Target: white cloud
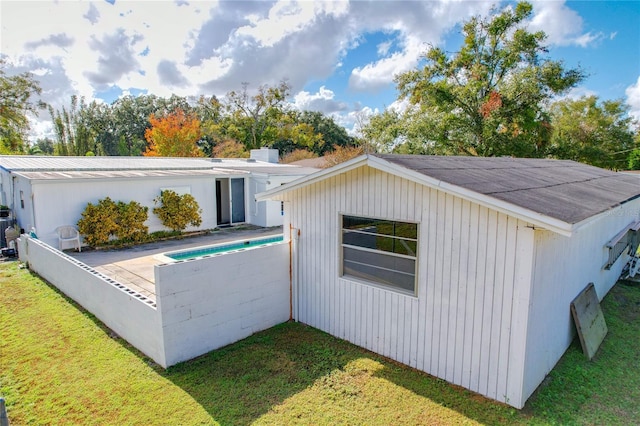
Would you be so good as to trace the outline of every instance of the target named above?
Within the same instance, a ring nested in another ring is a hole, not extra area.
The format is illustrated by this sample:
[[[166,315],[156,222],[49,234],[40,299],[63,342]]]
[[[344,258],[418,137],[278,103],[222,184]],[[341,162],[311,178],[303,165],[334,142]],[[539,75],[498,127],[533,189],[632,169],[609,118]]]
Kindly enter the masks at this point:
[[[547,34],[547,38],[546,42],[552,45],[562,46],[575,45],[582,47],[586,47],[606,38],[602,32],[583,32],[583,19],[577,12],[566,5],[564,0],[561,1],[557,0],[552,1],[540,0],[533,2],[534,8],[534,16],[530,23],[529,30],[534,31],[543,31]]]
[[[357,67],[353,69],[349,81],[350,87],[356,90],[361,90],[374,91],[386,87],[393,82],[394,77],[398,74],[409,70],[415,68],[424,49],[424,45],[420,41],[412,37],[406,37],[406,42],[407,46],[400,52],[393,53],[392,55],[368,64],[363,67]]]
[[[376,3],[376,9],[362,2],[354,3],[359,8],[352,14],[359,17],[358,24],[361,32],[373,27],[395,35],[393,42],[400,48],[389,55],[385,45],[378,46],[378,53],[383,58],[352,69],[349,81],[350,88],[361,91],[376,91],[391,84],[396,75],[414,68],[427,48],[429,44],[436,45],[442,42],[443,35],[461,21],[478,14],[487,13],[492,3],[483,1],[469,2],[429,1],[431,2],[392,2]]]
[[[295,94],[293,102],[298,108],[311,109],[330,114],[340,123],[353,130],[355,113],[369,107],[354,104],[358,95],[392,87],[394,75],[414,68],[429,45],[441,45],[444,38],[459,30],[458,24],[472,16],[487,14],[496,0],[480,1],[436,0],[424,1],[292,1],[288,0],[256,1],[205,0],[85,2],[50,0],[31,1],[1,0],[2,24],[0,31],[0,52],[10,60],[8,74],[33,71],[43,88],[42,98],[57,108],[67,105],[73,93],[94,101],[105,90],[113,94],[142,92],[165,97],[175,94],[180,96],[223,95],[230,90],[239,90],[246,81],[251,92],[264,84],[273,85],[286,78]],[[535,1],[531,29],[541,29],[549,34],[549,44],[587,46],[606,38],[618,41],[625,33],[604,35],[584,28],[583,19],[563,1]],[[392,102],[384,92],[378,92],[381,105]],[[315,87],[324,84],[316,93],[307,91],[311,81]],[[402,110],[403,105],[396,102],[388,107]]]
[[[625,94],[627,98],[626,101],[630,108],[630,115],[633,116],[636,120],[640,121],[640,75],[635,84],[630,86],[625,90]]]
[[[567,93],[553,100],[569,99],[573,100],[577,100],[583,97],[598,96],[596,92],[587,88],[583,86],[579,86],[570,89]]]
[[[345,10],[336,9],[334,6],[339,3],[314,2],[306,1],[301,2],[286,0],[280,0],[270,9],[267,15],[263,18],[252,19],[250,24],[237,29],[237,36],[251,36],[260,46],[271,47],[282,40],[289,35],[295,33],[302,31],[306,27],[313,24],[317,17],[326,14],[332,15],[335,14],[339,15]]]
[[[390,49],[392,45],[392,41],[388,41],[378,44],[377,48],[377,52],[379,56],[386,56],[389,52]]]
[[[335,93],[324,86],[319,88],[317,93],[312,94],[306,91],[301,91],[295,95],[293,104],[296,109],[301,110],[305,110],[318,111],[327,114],[335,112],[341,112],[348,109],[348,105],[343,102],[335,101]]]

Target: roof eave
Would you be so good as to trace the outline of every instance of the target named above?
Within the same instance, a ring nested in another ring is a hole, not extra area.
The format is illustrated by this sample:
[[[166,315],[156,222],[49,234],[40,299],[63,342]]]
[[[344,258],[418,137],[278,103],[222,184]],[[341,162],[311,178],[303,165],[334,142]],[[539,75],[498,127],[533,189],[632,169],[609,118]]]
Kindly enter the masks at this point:
[[[375,156],[362,155],[349,161],[313,174],[277,188],[257,194],[255,200],[260,201],[271,199],[282,200],[277,197],[284,193],[315,183],[319,181],[351,170],[366,164],[371,167],[412,181],[435,189],[439,189],[467,200],[517,218],[534,225],[565,236],[571,236],[574,231],[574,225],[536,212],[465,188],[442,181]]]
[[[462,187],[445,182],[413,170],[409,169],[375,156],[369,157],[369,166],[385,172],[400,176],[412,181],[422,184],[435,189],[439,189],[467,200],[517,218],[530,223],[535,226],[539,226],[559,234],[566,236],[571,236],[574,230],[572,224],[536,212]]]
[[[256,194],[255,198],[258,201],[263,201],[271,199],[279,200],[278,196],[286,192],[292,191],[305,186],[312,184],[316,182],[356,168],[366,164],[367,160],[367,155],[362,155],[327,169],[323,169],[281,186]]]

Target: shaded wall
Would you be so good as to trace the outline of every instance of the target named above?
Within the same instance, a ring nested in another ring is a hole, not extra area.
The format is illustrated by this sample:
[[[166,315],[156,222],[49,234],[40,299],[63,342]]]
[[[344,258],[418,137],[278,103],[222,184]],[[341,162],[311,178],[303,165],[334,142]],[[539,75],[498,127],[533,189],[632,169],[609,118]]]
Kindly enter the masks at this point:
[[[195,260],[155,266],[156,292],[156,304],[116,281],[39,240],[23,235],[19,240],[20,260],[28,263],[29,268],[81,305],[116,333],[165,368],[237,341],[289,319],[289,243],[281,243]]]
[[[19,238],[19,252],[20,260],[28,263],[30,269],[35,272],[94,315],[109,328],[162,366],[166,367],[164,342],[161,332],[161,316],[152,301],[88,266],[40,241],[24,235]]]
[[[158,308],[162,318],[162,335],[165,343],[167,364],[171,365],[194,357],[237,341],[289,319],[289,243],[279,243],[264,247],[260,247],[194,260],[155,266],[155,277]]]

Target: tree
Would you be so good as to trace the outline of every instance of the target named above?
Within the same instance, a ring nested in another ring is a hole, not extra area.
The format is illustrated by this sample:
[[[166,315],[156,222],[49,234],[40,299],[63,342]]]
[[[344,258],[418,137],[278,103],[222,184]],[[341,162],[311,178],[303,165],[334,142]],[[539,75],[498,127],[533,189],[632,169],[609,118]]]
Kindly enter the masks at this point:
[[[197,143],[201,136],[200,121],[196,118],[190,115],[186,115],[182,109],[178,109],[173,112],[166,115],[165,117],[157,118],[152,114],[149,119],[152,127],[145,130],[145,137],[148,143],[147,149],[144,153],[145,156],[182,157],[201,157],[204,155]]]
[[[282,155],[281,162],[286,164],[309,159],[318,158],[318,155],[308,150],[304,149],[297,149],[290,152],[283,156]]]
[[[54,141],[48,138],[40,138],[35,141],[35,143],[29,150],[30,155],[54,155]]]
[[[631,170],[640,170],[640,148],[636,149],[635,149],[630,153],[628,163],[628,169]]]
[[[79,98],[72,94],[69,109],[63,106],[61,110],[55,110],[49,105],[49,112],[51,116],[57,141],[55,147],[55,152],[59,155],[66,155],[85,156],[89,152],[100,155],[104,155],[105,151],[98,137],[104,137],[107,124],[104,118],[106,114],[104,106],[94,101],[87,105],[83,96]]]
[[[284,81],[276,86],[270,86],[264,85],[259,88],[257,95],[249,96],[247,89],[248,84],[243,84],[243,90],[239,92],[231,91],[226,95],[226,108],[230,121],[226,126],[226,136],[235,139],[244,144],[247,151],[270,145],[278,140],[279,134],[279,124],[286,111],[285,102],[290,90],[288,83]]]
[[[244,145],[234,140],[229,140],[223,141],[215,145],[212,150],[212,157],[219,158],[248,158],[250,155],[250,153],[246,151]]]
[[[162,117],[178,109],[182,110],[186,114],[191,114],[191,109],[186,98],[173,95],[168,99],[158,97],[154,95],[146,95],[134,96],[128,95],[117,100],[111,104],[111,120],[112,126],[109,146],[104,147],[108,155],[124,155],[135,156],[140,155],[145,151],[147,144],[145,137],[146,130],[152,126],[149,120],[152,114],[156,117]]]
[[[360,146],[351,146],[349,147],[335,146],[333,151],[328,153],[324,156],[325,162],[324,168],[332,167],[333,166],[349,160],[363,154],[365,150]]]
[[[491,156],[511,155],[529,157],[543,156],[550,136],[549,120],[545,112],[545,103],[579,83],[585,77],[581,69],[565,69],[562,63],[545,58],[546,49],[542,44],[546,36],[543,32],[530,33],[523,26],[532,13],[532,5],[523,2],[490,17],[474,17],[463,25],[464,42],[459,52],[449,56],[442,48],[433,47],[425,54],[425,67],[401,74],[396,79],[401,99],[409,101],[410,107],[401,117],[402,125],[397,127],[399,134],[393,144],[413,141],[415,149],[441,154]],[[421,131],[418,135],[409,131],[411,122],[416,122]]]
[[[28,117],[29,113],[37,115],[37,109],[43,107],[44,104],[40,102],[36,103],[32,101],[33,96],[41,93],[41,89],[38,83],[30,73],[24,73],[12,76],[7,76],[4,68],[6,63],[4,59],[0,58],[0,153],[4,154],[9,153],[24,152],[26,135],[30,127]]]
[[[277,149],[282,155],[290,152],[296,149],[305,149],[310,150],[319,149],[325,145],[322,135],[315,132],[314,128],[309,124],[297,121],[297,114],[293,111],[282,115],[276,127],[275,140],[269,145],[273,148]]]
[[[309,147],[312,152],[320,156],[324,155],[333,150],[335,146],[346,147],[357,145],[355,139],[351,136],[349,136],[345,128],[336,124],[333,118],[316,111],[302,111],[296,115],[297,122],[311,126],[313,132],[321,136],[314,141],[315,143]]]
[[[634,133],[631,127],[633,120],[628,114],[628,107],[620,100],[599,102],[597,96],[588,96],[576,100],[566,99],[555,102],[550,109],[553,126],[551,142],[548,153],[555,158],[569,159],[609,169],[626,169],[629,165],[630,155],[634,149],[640,147],[634,137]]]

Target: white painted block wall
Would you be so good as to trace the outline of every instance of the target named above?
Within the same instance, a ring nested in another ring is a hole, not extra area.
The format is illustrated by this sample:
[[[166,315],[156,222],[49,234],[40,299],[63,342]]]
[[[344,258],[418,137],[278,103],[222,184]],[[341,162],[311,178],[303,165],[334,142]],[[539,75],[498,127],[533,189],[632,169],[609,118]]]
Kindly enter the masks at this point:
[[[38,240],[23,235],[19,240],[20,260],[28,263],[30,268],[93,314],[109,328],[165,368],[237,341],[288,320],[290,315],[289,244],[283,243],[192,261],[187,261],[155,267],[157,308],[119,287],[116,281],[101,274],[84,264]]]
[[[201,259],[156,266],[155,275],[158,308],[162,318],[162,333],[165,344],[167,365],[172,365],[192,358],[237,341],[289,319],[289,243],[281,243],[262,248],[258,248]]]
[[[20,260],[28,263],[28,267],[94,315],[108,327],[159,364],[166,367],[160,315],[157,309],[148,303],[118,287],[117,282],[98,273],[90,267],[54,249],[40,241],[24,235],[20,237],[18,245]]]
[[[27,232],[32,225],[37,228],[39,238],[48,244],[57,247],[58,242],[55,230],[60,225],[75,225],[88,203],[95,203],[108,196],[114,201],[130,202],[135,201],[149,208],[147,224],[150,233],[165,229],[157,216],[153,214],[154,198],[159,196],[162,188],[173,187],[188,187],[202,210],[202,224],[197,228],[190,228],[186,230],[203,229],[211,229],[216,228],[215,177],[208,176],[204,177],[188,176],[189,177],[153,178],[141,178],[129,180],[119,179],[82,179],[62,181],[34,181],[30,186],[28,181],[22,178],[17,180],[17,185],[24,189],[27,198],[24,209],[16,208],[20,226]],[[30,196],[29,188],[33,188],[33,197]]]

